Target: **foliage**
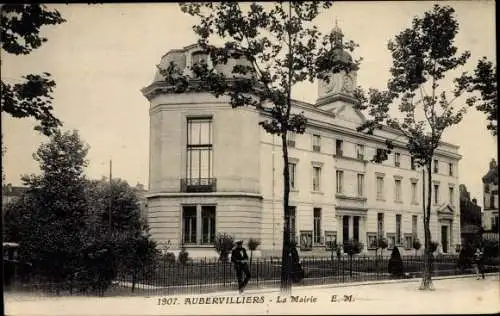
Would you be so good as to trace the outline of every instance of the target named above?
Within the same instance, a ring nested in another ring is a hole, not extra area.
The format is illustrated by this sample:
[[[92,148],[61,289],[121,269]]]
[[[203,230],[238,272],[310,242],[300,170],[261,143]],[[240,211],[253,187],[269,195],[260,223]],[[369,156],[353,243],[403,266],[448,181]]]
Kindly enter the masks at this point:
[[[491,61],[488,61],[486,57],[484,57],[478,61],[473,75],[469,75],[465,73],[455,81],[459,84],[459,88],[462,92],[464,90],[471,92],[475,91],[480,93],[480,103],[476,105],[476,109],[486,114],[489,122],[487,129],[491,131],[495,137],[497,134],[497,77],[496,68]]]
[[[219,260],[224,262],[228,261],[228,258],[230,253],[234,246],[234,240],[232,236],[228,234],[224,233],[217,233],[215,237],[214,246],[216,250],[219,255]]]
[[[30,74],[23,76],[24,82],[12,85],[1,81],[1,111],[7,113],[16,118],[33,117],[39,124],[34,128],[47,136],[53,134],[62,123],[53,115],[52,94],[56,84],[49,73],[45,72],[41,74]],[[17,55],[25,55],[40,47],[47,39],[40,35],[41,27],[48,25],[56,25],[66,22],[57,10],[49,10],[45,5],[37,4],[7,4],[1,6],[1,43],[3,51]]]
[[[140,220],[137,199],[128,184],[118,179],[112,185],[114,198],[110,200],[109,195],[110,188],[109,183],[100,181],[88,181],[83,175],[88,147],[80,138],[76,131],[63,133],[56,130],[48,143],[42,144],[33,158],[40,163],[41,174],[22,177],[29,189],[25,196],[8,205],[5,220],[5,238],[20,243],[20,260],[33,263],[33,271],[36,276],[61,285],[69,283],[80,290],[86,292],[90,290],[102,294],[116,276],[119,270],[132,275],[134,284],[138,274],[154,261],[156,254],[156,245],[149,237],[146,226]],[[113,216],[113,230],[109,230],[107,214],[111,205]]]
[[[165,259],[163,260],[170,264],[174,264],[176,262],[176,258],[174,253],[170,252],[168,252],[164,255],[163,259]]]
[[[176,92],[183,92],[195,86],[203,90],[212,92],[216,97],[225,96],[230,97],[230,103],[233,108],[248,106],[256,108],[266,114],[267,118],[259,123],[268,133],[281,137],[283,156],[283,173],[284,187],[283,210],[287,210],[289,202],[289,181],[287,136],[288,132],[304,133],[306,126],[306,117],[301,113],[292,112],[291,90],[294,85],[300,82],[308,80],[312,82],[319,77],[328,81],[332,72],[350,71],[358,67],[356,62],[340,62],[334,56],[344,48],[352,51],[356,45],[352,41],[344,43],[338,33],[333,33],[323,36],[313,22],[322,10],[331,7],[331,2],[321,2],[288,2],[288,7],[283,2],[266,5],[253,2],[244,8],[237,2],[199,3],[180,4],[182,11],[199,19],[200,23],[192,28],[199,37],[198,43],[210,57],[212,68],[205,63],[194,65],[190,70],[193,76],[185,76],[172,64],[166,69],[159,69]],[[289,244],[289,228],[286,223],[283,231],[282,276],[282,290],[290,287],[287,264],[293,246]],[[229,75],[219,71],[221,65],[226,65],[230,59],[238,61]],[[220,39],[225,43],[220,46],[213,45],[214,39]]]
[[[412,247],[417,251],[422,247],[420,246],[422,246],[420,241],[418,238],[414,240],[413,243]]]
[[[429,244],[429,252],[432,253],[433,253],[438,249],[439,243],[435,241],[431,241]]]
[[[187,252],[185,247],[182,247],[180,253],[178,255],[178,259],[179,263],[183,264],[184,266],[189,260],[189,253]]]
[[[388,243],[386,239],[384,238],[379,237],[377,240],[377,248],[383,249],[382,250],[387,248],[388,247]]]
[[[80,139],[76,131],[63,133],[56,131],[48,143],[42,144],[34,155],[34,159],[40,163],[41,175],[24,176],[23,181],[29,186],[29,190],[23,198],[19,199],[9,207],[5,223],[8,239],[20,243],[19,255],[22,261],[29,261],[33,263],[34,271],[52,282],[60,283],[70,279],[77,272],[81,250],[84,246],[85,217],[87,208],[85,193],[85,180],[83,174],[83,169],[86,165],[85,156],[89,148]]]
[[[388,42],[388,46],[393,62],[390,71],[391,75],[385,91],[370,88],[367,96],[360,87],[356,92],[359,109],[367,111],[369,119],[359,127],[358,131],[373,133],[375,129],[389,128],[405,140],[400,143],[393,139],[387,139],[383,155],[375,156],[373,161],[378,162],[385,160],[395,146],[406,147],[416,164],[427,169],[427,204],[423,216],[424,222],[425,268],[422,289],[432,289],[430,273],[430,253],[428,252],[431,235],[429,225],[431,209],[432,183],[432,164],[435,152],[446,129],[460,123],[468,107],[475,104],[476,98],[466,94],[459,81],[455,80],[456,86],[450,98],[446,90],[449,86],[440,84],[449,71],[454,71],[465,65],[471,53],[467,51],[459,55],[454,42],[459,26],[454,14],[454,9],[449,6],[436,5],[421,17],[415,17],[410,27],[405,29]],[[458,107],[453,104],[457,99],[466,97],[463,105]],[[392,115],[391,105],[397,105],[398,115]]]
[[[352,240],[352,239],[344,243],[344,252],[348,254],[351,257],[356,254],[358,254],[362,251],[363,247],[363,244],[356,240]]]
[[[250,251],[250,265],[251,265],[253,257],[253,251],[254,251],[259,247],[261,243],[260,240],[252,238],[251,237],[248,241],[248,247]]]
[[[498,241],[499,240],[490,240],[487,239],[483,240],[483,249],[484,257],[487,258],[491,258],[496,257],[500,255],[500,247]]]
[[[388,265],[388,272],[395,276],[399,277],[403,275],[403,264],[400,253],[398,247],[395,246],[391,254]]]

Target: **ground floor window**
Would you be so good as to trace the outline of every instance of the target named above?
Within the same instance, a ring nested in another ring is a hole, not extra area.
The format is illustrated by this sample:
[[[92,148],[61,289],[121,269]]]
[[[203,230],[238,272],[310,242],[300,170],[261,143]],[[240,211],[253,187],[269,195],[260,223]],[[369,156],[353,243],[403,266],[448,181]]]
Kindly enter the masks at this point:
[[[216,230],[216,207],[209,205],[191,205],[182,207],[182,240],[183,244],[210,244],[214,243]]]

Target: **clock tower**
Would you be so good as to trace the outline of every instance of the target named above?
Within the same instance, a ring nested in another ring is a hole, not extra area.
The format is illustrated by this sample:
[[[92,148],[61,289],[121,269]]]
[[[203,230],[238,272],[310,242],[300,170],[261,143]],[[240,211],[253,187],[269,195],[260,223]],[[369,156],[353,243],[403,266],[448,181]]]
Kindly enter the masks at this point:
[[[330,35],[332,50],[330,57],[329,56],[332,67],[346,69],[351,69],[349,70],[343,70],[335,73],[331,71],[325,74],[330,79],[320,79],[318,83],[318,98],[316,104],[317,107],[324,110],[333,111],[343,106],[347,103],[352,105],[356,102],[353,93],[357,85],[357,66],[353,61],[352,57],[343,47],[343,34],[336,21],[335,26]]]

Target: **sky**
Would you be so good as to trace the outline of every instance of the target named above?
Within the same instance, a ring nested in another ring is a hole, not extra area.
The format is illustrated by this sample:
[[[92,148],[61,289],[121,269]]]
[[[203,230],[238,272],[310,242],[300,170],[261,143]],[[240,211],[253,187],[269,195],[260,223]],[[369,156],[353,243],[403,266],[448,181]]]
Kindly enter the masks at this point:
[[[14,56],[2,52],[1,76],[4,81],[16,83],[24,74],[50,72],[57,84],[54,94],[54,114],[64,123],[63,130],[78,130],[82,139],[90,146],[86,173],[89,178],[99,178],[109,175],[109,160],[112,159],[112,175],[127,180],[131,185],[148,183],[149,139],[149,103],[139,90],[151,83],[161,57],[169,50],[190,45],[198,40],[191,28],[198,20],[183,13],[175,3],[95,5],[77,4],[49,5],[59,11],[67,22],[60,25],[42,28],[42,33],[49,41],[27,56]],[[354,2],[340,1],[319,16],[316,23],[323,33],[330,32],[337,20],[346,38],[360,44],[353,54],[355,58],[364,57],[358,73],[358,84],[365,88],[385,88],[391,63],[387,42],[410,24],[413,18],[432,8],[434,1]],[[497,140],[487,131],[485,115],[471,108],[459,125],[449,129],[443,136],[443,140],[460,146],[459,152],[463,157],[459,164],[460,183],[464,184],[482,206],[482,176],[487,172],[489,161],[497,156]],[[463,1],[449,2],[439,1],[441,5],[448,4],[455,8],[460,29],[455,42],[460,51],[469,50],[471,54],[469,66],[463,69],[471,71],[480,57],[485,56],[492,61],[496,60],[495,1]],[[35,122],[29,119],[15,119],[2,113],[2,131],[7,152],[2,162],[7,183],[21,185],[20,175],[40,172],[32,155],[47,138],[34,131]],[[317,97],[317,85],[307,83],[294,88],[292,98],[314,103]]]

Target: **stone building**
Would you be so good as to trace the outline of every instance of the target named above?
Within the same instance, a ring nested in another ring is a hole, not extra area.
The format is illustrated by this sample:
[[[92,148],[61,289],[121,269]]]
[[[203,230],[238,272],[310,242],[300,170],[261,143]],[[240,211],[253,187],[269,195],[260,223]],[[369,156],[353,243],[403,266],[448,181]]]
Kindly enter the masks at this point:
[[[284,214],[282,205],[283,191],[282,169],[283,165],[280,138],[266,133],[258,123],[268,115],[253,108],[231,108],[228,98],[216,98],[209,93],[193,90],[175,94],[160,73],[156,73],[153,83],[141,90],[150,103],[150,163],[148,203],[148,219],[152,235],[160,244],[169,242],[174,251],[184,246],[193,257],[215,255],[212,244],[216,232],[228,233],[239,239],[259,238],[261,255],[281,255],[283,220],[288,220],[300,243],[300,251],[304,254],[328,255],[327,243],[334,240],[340,243],[355,238],[364,244],[364,253],[375,253],[374,242],[379,235],[388,238],[390,245],[398,245],[403,252],[410,251],[415,238],[423,239],[422,202],[422,172],[417,169],[406,149],[403,136],[389,128],[375,131],[374,135],[359,133],[355,129],[366,120],[363,114],[354,108],[355,100],[353,96],[357,72],[335,74],[329,82],[319,82],[317,103],[310,103],[294,100],[292,111],[303,112],[308,119],[306,133],[299,135],[290,135],[288,140],[291,178],[290,208]],[[458,164],[461,158],[456,145],[443,142],[437,150],[433,166],[433,187],[431,225],[432,238],[440,244],[439,251],[451,253],[460,242],[460,226]],[[210,61],[195,44],[179,49],[170,51],[162,57],[159,67],[165,67],[172,61],[184,71],[195,62],[204,59],[210,66]],[[395,149],[387,161],[378,164],[370,161],[376,151],[385,147],[385,139],[396,139]],[[353,62],[349,53],[338,48],[336,58],[342,61]],[[231,59],[226,66],[218,66],[217,70],[231,72],[232,66],[243,61]],[[337,40],[342,40],[342,32],[336,28]]]
[[[499,226],[498,182],[498,167],[495,159],[491,159],[489,166],[489,169],[486,175],[482,177],[484,198],[483,203],[483,214],[482,221],[483,227],[485,231],[493,231],[498,232]]]

